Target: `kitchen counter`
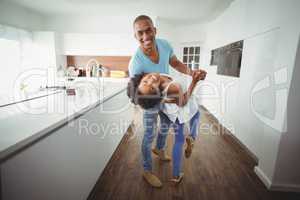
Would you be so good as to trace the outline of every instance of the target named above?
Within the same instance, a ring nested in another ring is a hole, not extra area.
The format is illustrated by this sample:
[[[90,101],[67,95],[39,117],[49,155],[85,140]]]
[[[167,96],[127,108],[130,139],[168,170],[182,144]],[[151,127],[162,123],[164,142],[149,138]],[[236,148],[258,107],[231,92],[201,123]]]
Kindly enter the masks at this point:
[[[51,133],[51,131],[56,129],[75,119],[125,90],[128,79],[117,79],[109,78],[103,79],[99,82],[95,79],[91,79],[88,81],[84,78],[80,78],[75,80],[72,86],[76,92],[76,96],[68,96],[65,90],[52,91],[45,96],[44,96],[27,101],[3,107],[0,108],[0,160],[2,162],[15,154],[25,148]]]

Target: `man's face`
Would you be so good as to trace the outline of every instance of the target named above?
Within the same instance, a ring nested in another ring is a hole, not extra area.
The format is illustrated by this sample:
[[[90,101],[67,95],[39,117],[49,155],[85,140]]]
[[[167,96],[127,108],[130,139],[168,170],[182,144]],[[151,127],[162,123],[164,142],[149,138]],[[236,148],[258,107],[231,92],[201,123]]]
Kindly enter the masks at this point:
[[[155,41],[156,32],[156,28],[153,25],[149,20],[138,20],[134,25],[135,37],[139,42],[141,47],[146,50],[154,47]]]

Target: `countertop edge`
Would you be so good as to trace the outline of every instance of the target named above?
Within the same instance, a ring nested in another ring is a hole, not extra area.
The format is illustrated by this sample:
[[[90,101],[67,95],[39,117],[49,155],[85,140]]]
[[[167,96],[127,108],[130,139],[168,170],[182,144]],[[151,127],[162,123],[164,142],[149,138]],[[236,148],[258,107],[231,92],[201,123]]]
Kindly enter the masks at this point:
[[[0,152],[0,163],[2,163],[9,159],[15,155],[31,146],[42,139],[50,135],[56,130],[67,124],[69,122],[81,116],[105,102],[117,95],[126,90],[126,86],[121,89],[116,91],[116,92],[109,96],[105,97],[105,98],[94,103],[89,106],[84,108],[77,112],[71,115],[66,117],[50,126],[40,131],[21,141],[9,147],[3,151]]]

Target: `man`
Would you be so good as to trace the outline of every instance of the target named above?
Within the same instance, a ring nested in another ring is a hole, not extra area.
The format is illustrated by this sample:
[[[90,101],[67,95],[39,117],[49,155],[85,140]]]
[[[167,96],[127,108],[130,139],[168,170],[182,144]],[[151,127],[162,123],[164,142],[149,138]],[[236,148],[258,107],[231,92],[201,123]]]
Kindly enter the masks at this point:
[[[185,74],[192,75],[192,71],[175,56],[172,48],[166,40],[156,39],[156,30],[150,17],[144,15],[140,15],[135,19],[133,24],[134,28],[134,36],[138,41],[140,46],[132,57],[129,66],[129,74],[131,78],[138,74],[155,72],[169,74],[169,65],[178,71]],[[151,147],[155,132],[158,114],[160,117],[161,127],[157,139],[156,148],[152,151],[158,155],[161,160],[166,161],[170,161],[170,157],[164,152],[164,147],[168,129],[170,125],[166,115],[161,112],[159,107],[156,108],[144,110],[143,118],[144,134],[142,145],[143,166],[144,168],[143,176],[148,183],[154,187],[161,187],[162,185],[161,181],[152,172],[152,164]],[[203,81],[207,73],[200,69],[201,74],[201,78]]]

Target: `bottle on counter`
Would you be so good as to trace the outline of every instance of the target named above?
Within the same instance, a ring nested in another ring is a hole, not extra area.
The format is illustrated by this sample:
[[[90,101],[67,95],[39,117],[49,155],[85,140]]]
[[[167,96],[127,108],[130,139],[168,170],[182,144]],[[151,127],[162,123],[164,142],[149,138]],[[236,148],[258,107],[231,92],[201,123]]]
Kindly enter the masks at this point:
[[[78,77],[80,77],[84,76],[83,73],[84,70],[82,69],[84,68],[79,66],[78,68],[79,72]]]

